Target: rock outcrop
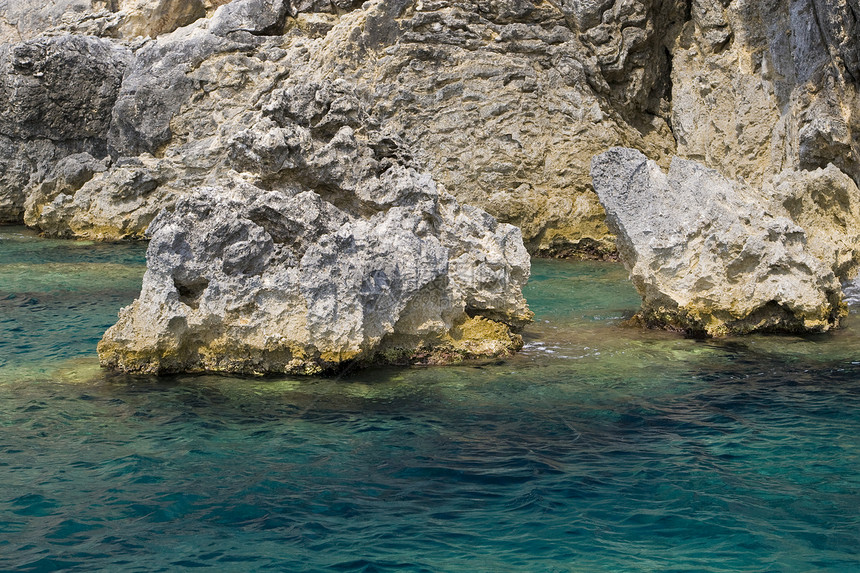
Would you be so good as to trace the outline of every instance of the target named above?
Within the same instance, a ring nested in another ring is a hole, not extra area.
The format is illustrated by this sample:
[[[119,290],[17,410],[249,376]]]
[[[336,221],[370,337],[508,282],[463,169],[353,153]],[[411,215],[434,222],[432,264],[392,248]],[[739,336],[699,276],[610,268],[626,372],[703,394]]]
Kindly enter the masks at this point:
[[[187,0],[27,0],[0,6],[0,222],[24,222],[48,235],[102,239],[142,238],[161,209],[190,208],[201,188],[240,218],[247,216],[235,202],[238,187],[263,193],[312,193],[356,222],[390,210],[404,180],[389,174],[389,164],[430,178],[463,205],[475,205],[499,221],[520,226],[527,250],[537,254],[606,256],[616,246],[588,174],[591,158],[613,146],[635,147],[665,169],[678,156],[666,182],[641,182],[670,207],[694,191],[672,179],[680,166],[717,187],[752,222],[726,223],[721,240],[744,252],[749,269],[711,261],[718,276],[745,276],[764,299],[738,306],[721,299],[703,277],[681,286],[667,275],[683,261],[708,260],[707,229],[691,218],[689,232],[672,235],[653,264],[667,271],[654,275],[654,317],[665,307],[679,327],[715,333],[769,328],[826,329],[841,313],[838,291],[830,287],[857,270],[856,184],[860,179],[858,2],[830,0],[369,0]],[[794,281],[807,282],[815,300],[795,300],[778,289],[786,264]],[[636,234],[628,228],[618,245],[629,257]],[[731,183],[680,160],[696,161],[739,183]],[[376,352],[368,341],[359,344],[361,361]],[[726,222],[732,217],[713,206],[712,218]],[[772,303],[779,310],[764,317],[757,309]],[[802,267],[824,272],[814,280],[803,274]],[[611,227],[627,229],[618,212]],[[607,169],[600,184],[614,188]]]
[[[817,332],[833,328],[845,312],[839,278],[857,271],[858,245],[853,234],[848,241],[837,241],[857,227],[858,188],[840,191],[823,182],[834,176],[845,186],[854,184],[832,167],[812,175],[785,174],[776,200],[769,205],[761,201],[761,191],[728,179],[698,163],[676,157],[667,174],[637,150],[614,148],[596,157],[592,164],[593,184],[607,212],[607,222],[617,237],[619,252],[643,301],[638,317],[644,324],[715,336],[763,331]],[[829,226],[815,230],[813,240],[791,217],[793,210],[809,220],[831,219]],[[814,214],[824,204],[828,215]],[[841,217],[843,225],[832,223]],[[806,208],[794,208],[811,202]]]
[[[348,77],[371,95],[375,115],[385,119],[410,144],[418,161],[461,201],[480,206],[499,219],[520,226],[530,252],[543,254],[588,253],[602,255],[614,249],[603,220],[603,212],[590,186],[588,168],[591,157],[613,145],[638,147],[656,159],[672,157],[675,145],[666,119],[670,96],[668,53],[664,43],[683,22],[683,2],[559,2],[506,0],[490,2],[456,1],[430,2],[373,2],[340,18],[311,56],[314,65],[327,73]]]
[[[513,332],[532,318],[520,291],[529,276],[529,258],[516,227],[500,224],[477,208],[461,206],[425,175],[392,162],[380,175],[367,177],[352,194],[340,189],[337,206],[303,185],[299,179],[277,191],[266,191],[239,181],[230,188],[206,188],[180,200],[173,211],[165,211],[151,224],[147,269],[139,299],[121,311],[118,323],[109,329],[98,346],[102,365],[137,372],[215,371],[254,374],[276,372],[307,374],[336,370],[352,363],[393,362],[446,362],[464,357],[507,355],[522,346],[522,338]],[[349,128],[338,132],[338,146],[355,145],[355,136]],[[370,149],[363,149],[364,161],[373,162]]]
[[[354,86],[343,80],[310,82],[301,76],[282,80],[275,91],[259,94],[258,106],[238,107],[222,124],[216,152],[224,163],[217,167],[219,184],[181,195],[149,225],[148,268],[139,300],[121,312],[119,322],[107,332],[98,349],[104,365],[132,371],[154,372],[195,371],[312,373],[337,369],[348,363],[451,360],[461,357],[506,355],[519,347],[522,339],[514,332],[532,318],[521,293],[529,274],[529,257],[518,228],[498,222],[480,209],[461,205],[417,167],[406,144],[369,118],[368,106]],[[91,205],[98,206],[100,195],[82,193],[101,176],[100,190],[124,168],[129,183],[131,212],[153,212],[139,203],[149,180],[150,195],[164,192],[156,177],[169,169],[155,165],[117,167],[94,175],[73,197],[92,197]],[[56,177],[59,187],[70,177]]]
[[[17,44],[0,45],[0,194],[0,222],[17,222],[21,220],[30,182],[41,180],[61,157],[77,153],[87,153],[103,158],[107,153],[107,137],[113,107],[119,92],[124,72],[131,59],[131,50],[107,40],[84,36],[59,36],[50,38],[41,38]]]

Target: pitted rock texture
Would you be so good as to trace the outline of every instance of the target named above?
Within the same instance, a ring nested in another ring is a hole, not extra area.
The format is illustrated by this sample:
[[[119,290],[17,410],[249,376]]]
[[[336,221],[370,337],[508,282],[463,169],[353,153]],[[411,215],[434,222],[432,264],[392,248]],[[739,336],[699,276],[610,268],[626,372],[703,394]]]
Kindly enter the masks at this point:
[[[830,163],[826,168],[819,168],[811,171],[801,170],[787,170],[780,173],[764,186],[764,196],[770,199],[768,209],[774,212],[783,212],[806,231],[807,250],[831,268],[839,280],[844,282],[856,276],[860,265],[860,190],[851,178]]]
[[[785,169],[815,170],[831,163],[852,177],[855,183],[860,182],[860,123],[858,89],[860,74],[860,40],[858,25],[860,5],[856,0],[737,0],[732,1],[702,0],[693,3],[693,19],[685,25],[672,52],[672,125],[678,144],[678,154],[718,169],[730,178],[740,177],[757,187]]]
[[[216,141],[225,163],[219,167],[219,184],[181,195],[149,225],[148,268],[139,300],[121,312],[119,322],[107,332],[98,349],[104,366],[144,372],[206,371],[311,373],[338,369],[349,363],[429,361],[440,362],[466,357],[506,355],[522,345],[516,330],[532,318],[521,292],[529,276],[529,257],[518,228],[500,223],[479,208],[461,205],[425,173],[417,169],[405,144],[368,119],[368,106],[354,86],[343,80],[312,82],[300,77],[283,80],[271,93],[261,94],[258,109],[244,108],[222,123],[223,138]],[[149,194],[159,195],[176,182],[158,183],[157,176],[170,170],[153,157],[148,164],[126,166],[131,213],[153,212],[139,206],[148,194],[140,185],[151,180]],[[99,190],[109,186],[121,168],[116,166],[93,176],[73,197],[91,197],[91,205],[99,206],[99,193],[84,193],[100,177]],[[66,184],[68,168],[53,176],[53,191]]]
[[[367,117],[406,143],[414,160],[461,201],[480,206],[501,220],[521,226],[530,251],[546,254],[585,253],[601,256],[615,249],[586,173],[590,157],[613,144],[637,146],[656,158],[670,158],[675,146],[666,119],[669,94],[666,41],[684,13],[677,4],[612,2],[595,5],[507,0],[489,3],[465,1],[435,2],[390,1],[317,3],[267,0],[235,0],[221,7],[204,6],[208,19],[200,19],[174,31],[147,42],[130,44],[134,52],[110,116],[109,151],[114,160],[148,154],[167,161],[181,182],[172,187],[189,191],[225,160],[222,143],[230,137],[221,121],[258,107],[261,95],[277,89],[285,77],[304,77],[309,82],[335,78],[347,79],[370,105]],[[103,6],[113,17],[128,23],[127,13],[143,14],[142,5],[128,1]],[[67,234],[70,226],[27,218],[47,234]],[[86,15],[101,5],[73,7],[53,3],[51,10]],[[118,24],[99,33],[117,38],[132,37]],[[51,169],[42,168],[24,186],[36,188]],[[18,184],[15,205],[20,209],[24,189]],[[104,156],[96,150],[76,148],[70,151]],[[151,24],[160,31],[171,31],[173,26]],[[172,3],[156,10],[176,12]],[[99,225],[101,239],[112,235]],[[114,237],[131,236],[118,230]],[[614,59],[613,46],[622,52]]]
[[[761,203],[759,192],[692,161],[675,158],[667,174],[637,150],[614,148],[594,158],[592,165],[593,184],[607,212],[607,222],[617,236],[619,252],[643,301],[638,317],[645,325],[671,328],[714,336],[764,331],[819,332],[835,327],[845,311],[840,284],[832,268],[840,257],[834,256],[826,263],[809,251],[806,232],[788,217],[789,213],[781,209],[769,210]]]
[[[66,124],[34,116],[23,134],[0,133],[0,219],[21,222],[28,192],[38,189],[56,161],[70,154],[87,153],[100,160],[110,153],[109,171],[124,161],[157,162],[165,206],[198,186],[218,183],[234,136],[230,129],[256,130],[235,120],[259,109],[287,77],[310,83],[346,79],[367,105],[365,119],[405,143],[417,167],[431,174],[462,202],[482,207],[500,220],[521,226],[529,252],[548,255],[612,253],[615,245],[587,173],[592,157],[615,145],[637,148],[666,169],[672,155],[692,159],[763,190],[781,171],[811,171],[832,164],[858,183],[857,91],[860,63],[857,29],[858,0],[416,0],[334,1],[224,0],[56,0],[40,3],[28,1],[0,4],[0,20],[17,30],[6,50],[27,52],[37,43],[71,41],[83,34],[108,38],[117,52],[126,51],[121,85],[107,117],[102,106],[68,105]],[[42,220],[28,214],[28,222],[48,234],[111,238],[141,236],[145,228],[102,226],[101,215],[72,211],[93,204],[84,197],[47,212],[58,216]],[[68,69],[63,75],[87,97],[61,89],[47,100],[78,102],[95,96],[88,81],[117,54],[105,54],[102,63],[62,56],[49,60]],[[87,140],[56,139],[63,130],[82,133],[95,123],[87,114],[99,116],[99,135]],[[157,210],[159,190],[138,208]],[[144,226],[156,212],[128,216]],[[55,84],[34,82],[32,86],[54,94]],[[79,221],[73,225],[59,220],[70,215]]]
[[[370,94],[376,116],[384,119],[414,150],[416,159],[460,200],[483,208],[499,219],[520,226],[530,252],[546,254],[581,253],[605,254],[614,250],[600,206],[590,186],[587,169],[592,156],[615,144],[644,149],[651,157],[668,159],[675,152],[672,134],[660,111],[669,109],[668,63],[661,35],[679,17],[666,3],[649,13],[650,2],[559,3],[527,0],[490,2],[452,1],[416,2],[372,2],[341,17],[310,56],[321,73],[346,76]],[[623,20],[630,10],[642,16],[638,19]]]
[[[121,86],[123,74],[131,59],[131,52],[126,48],[103,39],[85,36],[59,36],[51,38],[41,38],[17,44],[0,44],[0,166],[0,222],[21,220],[28,187],[32,180],[38,181],[51,169],[55,161],[69,154],[85,152],[104,157],[112,110]]]
[[[150,225],[151,240],[147,254],[148,266],[139,300],[121,311],[118,323],[107,331],[98,348],[103,366],[141,372],[209,371],[247,373],[281,372],[307,374],[336,370],[352,363],[397,362],[444,362],[466,357],[507,355],[520,347],[523,341],[514,331],[532,318],[520,291],[529,276],[529,260],[517,228],[500,224],[478,209],[460,206],[426,175],[394,167],[391,207],[362,215],[353,214],[298,186],[270,192],[240,182],[232,188],[205,188],[180,200],[172,212],[165,211]]]

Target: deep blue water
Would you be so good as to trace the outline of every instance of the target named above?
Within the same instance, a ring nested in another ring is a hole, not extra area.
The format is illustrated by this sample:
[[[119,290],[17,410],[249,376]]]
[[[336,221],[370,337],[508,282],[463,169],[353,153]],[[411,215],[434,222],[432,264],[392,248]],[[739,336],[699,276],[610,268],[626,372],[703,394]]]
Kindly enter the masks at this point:
[[[41,240],[17,227],[0,234],[0,571],[183,571],[375,571],[624,572],[629,571],[860,572],[860,357],[856,319],[838,334],[812,337],[757,337],[702,341],[619,326],[639,304],[622,268],[613,264],[536,261],[526,295],[538,317],[522,354],[509,360],[440,368],[367,370],[335,379],[194,377],[150,378],[100,372],[94,346],[121,306],[135,297],[143,270],[143,247]]]

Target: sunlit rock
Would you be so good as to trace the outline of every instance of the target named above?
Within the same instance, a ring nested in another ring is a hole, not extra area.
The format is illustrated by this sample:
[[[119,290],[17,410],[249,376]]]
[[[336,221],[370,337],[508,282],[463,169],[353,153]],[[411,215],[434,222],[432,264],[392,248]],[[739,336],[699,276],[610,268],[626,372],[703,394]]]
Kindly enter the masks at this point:
[[[221,184],[186,194],[151,223],[147,270],[139,299],[120,313],[119,322],[107,332],[98,349],[104,366],[144,372],[200,371],[312,373],[338,369],[349,363],[394,362],[446,362],[464,357],[509,355],[523,343],[516,331],[532,318],[521,292],[531,268],[519,229],[499,222],[478,208],[461,205],[428,175],[416,169],[402,141],[365,121],[365,105],[348,82],[286,83],[240,122],[246,127],[225,132],[228,166],[221,174]]]
[[[845,311],[840,286],[830,261],[826,264],[809,250],[806,232],[791,219],[788,212],[778,206],[768,211],[759,194],[742,183],[734,182],[695,162],[675,158],[667,174],[641,153],[632,149],[614,148],[594,158],[592,165],[593,184],[607,212],[607,223],[617,236],[619,252],[643,301],[638,317],[645,325],[666,327],[714,336],[757,331],[825,331],[835,326]]]

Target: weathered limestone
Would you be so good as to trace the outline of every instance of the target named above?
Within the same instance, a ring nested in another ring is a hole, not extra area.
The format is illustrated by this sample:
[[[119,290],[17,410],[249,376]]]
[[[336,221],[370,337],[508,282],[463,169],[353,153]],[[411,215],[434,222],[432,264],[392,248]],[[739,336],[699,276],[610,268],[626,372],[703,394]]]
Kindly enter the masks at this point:
[[[840,286],[833,268],[856,269],[856,251],[846,257],[840,244],[833,253],[833,243],[822,238],[815,250],[822,252],[830,247],[832,255],[825,264],[807,246],[807,235],[780,205],[770,211],[757,192],[743,184],[730,181],[717,172],[690,161],[674,158],[667,175],[637,150],[614,148],[594,158],[592,165],[593,184],[607,212],[607,223],[617,236],[619,252],[644,303],[638,317],[645,325],[667,327],[715,336],[763,331],[825,331],[836,325],[845,311]],[[814,192],[797,194],[820,205],[828,201]],[[796,201],[788,191],[781,193],[787,203]],[[851,209],[856,214],[856,196]],[[782,181],[789,186],[790,175]],[[830,195],[838,200],[839,192]]]
[[[855,276],[860,268],[860,190],[851,178],[830,163],[825,169],[820,168],[810,171],[785,170],[764,185],[763,195],[772,202],[767,208],[777,212],[783,211],[797,224],[806,231],[807,250],[831,268],[838,279],[843,282]]]
[[[517,228],[499,224],[478,209],[461,207],[426,175],[392,166],[385,208],[362,216],[337,207],[310,190],[267,191],[239,182],[232,188],[208,188],[180,200],[172,212],[165,211],[152,223],[147,270],[139,299],[121,311],[119,322],[108,331],[98,347],[102,365],[140,372],[210,371],[248,373],[280,372],[308,374],[337,369],[349,363],[418,361],[445,362],[464,357],[507,355],[520,347],[523,340],[512,331],[531,320],[521,290],[529,275],[529,260]]]
[[[108,121],[112,159],[149,154],[167,161],[182,184],[170,184],[181,193],[207,182],[203,174],[225,160],[215,143],[224,136],[221,122],[249,108],[287,76],[321,79],[346,78],[370,105],[368,119],[383,124],[407,144],[415,161],[461,201],[480,206],[501,220],[521,226],[529,251],[544,254],[609,254],[615,247],[587,173],[591,157],[614,145],[637,148],[666,168],[673,155],[695,160],[760,188],[783,170],[812,170],[832,164],[860,182],[856,116],[860,53],[856,30],[857,0],[631,0],[506,0],[374,1],[194,0],[56,0],[41,2],[0,3],[0,32],[12,30],[0,42],[30,40],[36,35],[86,34],[114,38],[114,47],[134,38],[158,38],[127,43],[127,72]],[[90,142],[11,136],[0,130],[3,167],[0,179],[0,219],[21,221],[26,191],[39,185],[55,160],[81,151],[103,159],[102,136]],[[59,58],[69,77],[88,76],[88,62]],[[33,120],[42,132],[52,132],[52,123]],[[55,228],[47,223],[39,228],[51,235]]]
[[[59,36],[51,38],[41,38],[17,44],[0,45],[0,160],[0,222],[19,222],[22,217],[27,185],[41,179],[58,159],[70,154],[85,152],[102,158],[106,153],[106,141],[112,109],[119,91],[124,71],[131,58],[131,51],[107,40],[84,36]]]
[[[41,15],[58,26],[52,33],[87,31],[118,38],[167,32],[182,24],[190,24],[154,41],[132,44],[135,53],[110,118],[110,151],[114,159],[146,153],[170,160],[188,182],[221,160],[213,143],[224,131],[200,106],[217,106],[226,116],[254,106],[260,93],[272,90],[287,74],[315,79],[338,77],[348,79],[372,105],[368,116],[408,143],[415,160],[463,202],[481,206],[500,219],[522,227],[530,251],[548,254],[585,253],[602,256],[615,250],[586,174],[590,157],[614,144],[637,146],[656,158],[670,158],[675,147],[667,121],[669,95],[667,42],[684,17],[681,2],[647,2],[631,7],[621,0],[595,5],[508,0],[478,5],[470,0],[438,2],[287,2],[268,0],[235,0],[217,9],[204,5],[208,19],[192,20],[167,0],[153,3],[125,0],[114,3],[53,4]],[[200,15],[199,2],[190,2],[186,10]],[[198,163],[182,154],[193,146]],[[46,233],[55,233],[54,227],[33,222]],[[32,183],[36,186],[48,170],[40,170]],[[71,25],[70,14],[78,14],[80,25]]]
[[[118,324],[107,332],[99,348],[103,365],[144,372],[202,371],[310,373],[335,369],[350,362],[433,360],[445,361],[464,356],[499,356],[517,350],[522,340],[513,332],[532,317],[520,292],[529,275],[529,259],[518,228],[499,223],[478,208],[460,205],[426,174],[418,171],[404,142],[368,120],[368,105],[348,81],[310,82],[301,77],[283,81],[278,89],[262,95],[257,110],[247,109],[224,123],[218,146],[226,155],[219,172],[219,184],[184,196],[149,225],[148,268],[139,300],[122,312]]]
[[[461,201],[480,206],[499,219],[521,227],[529,251],[542,254],[610,253],[614,247],[603,221],[604,215],[588,181],[589,158],[615,144],[644,149],[651,157],[668,159],[674,152],[674,142],[666,120],[669,100],[668,63],[663,41],[680,22],[684,11],[674,2],[579,2],[513,1],[484,2],[456,1],[434,2],[372,2],[341,17],[311,54],[313,65],[328,74],[347,77],[370,94],[376,116],[383,118],[413,148],[416,160]]]
[[[109,159],[96,160],[87,153],[69,156],[59,161],[40,184],[27,189],[24,219],[26,224],[39,228],[53,236],[67,238],[82,237],[99,240],[142,239],[149,224],[158,212],[174,203],[178,196],[188,191],[184,188],[177,191],[171,184],[178,174],[170,162],[145,155],[116,162],[108,167]]]
[[[740,177],[758,187],[783,170],[823,168],[832,163],[860,183],[860,144],[857,136],[860,125],[858,83],[860,76],[860,45],[857,23],[860,5],[857,0],[736,0],[732,1],[700,0],[693,2],[692,20],[686,24],[673,49],[672,72],[672,125],[678,144],[677,155],[705,163],[732,178]]]
[[[394,208],[401,189],[403,168],[430,176],[463,204],[479,206],[500,221],[520,225],[528,250],[541,254],[610,255],[616,246],[587,173],[591,157],[617,145],[637,148],[666,169],[672,156],[697,161],[745,184],[729,185],[754,220],[755,207],[778,223],[786,218],[805,230],[801,239],[794,227],[727,226],[726,244],[740,244],[743,233],[765,238],[750,283],[770,284],[766,272],[782,273],[769,243],[785,240],[786,258],[812,256],[842,281],[858,268],[856,184],[860,177],[857,116],[860,55],[857,32],[858,0],[556,0],[334,0],[189,0],[56,0],[0,4],[0,200],[0,222],[23,221],[49,235],[103,239],[140,238],[162,208],[169,210],[204,187],[220,199],[247,183],[268,193],[312,192],[350,217],[364,219]],[[742,305],[712,320],[704,316],[708,301],[684,311],[685,328],[715,332],[761,328],[826,328],[841,311],[826,294],[834,312],[815,315],[811,303],[777,302],[782,319],[752,319],[759,312]],[[708,231],[702,230],[688,250],[673,246],[679,257],[690,257]],[[468,304],[482,309],[477,293]]]

